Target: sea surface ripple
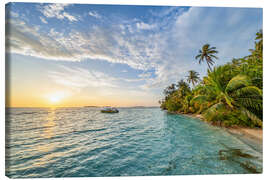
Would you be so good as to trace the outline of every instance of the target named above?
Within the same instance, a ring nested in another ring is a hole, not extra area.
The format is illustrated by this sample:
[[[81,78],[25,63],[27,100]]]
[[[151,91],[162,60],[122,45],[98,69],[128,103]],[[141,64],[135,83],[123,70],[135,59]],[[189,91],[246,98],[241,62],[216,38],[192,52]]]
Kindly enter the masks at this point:
[[[262,171],[262,153],[256,151],[249,146],[220,128],[213,127],[197,119],[179,115],[170,114],[157,108],[119,108],[120,113],[112,114],[100,113],[100,108],[85,107],[83,108],[8,108],[6,114],[6,176],[13,178],[56,177],[80,177],[103,176],[132,176],[155,175],[213,174],[257,173]]]

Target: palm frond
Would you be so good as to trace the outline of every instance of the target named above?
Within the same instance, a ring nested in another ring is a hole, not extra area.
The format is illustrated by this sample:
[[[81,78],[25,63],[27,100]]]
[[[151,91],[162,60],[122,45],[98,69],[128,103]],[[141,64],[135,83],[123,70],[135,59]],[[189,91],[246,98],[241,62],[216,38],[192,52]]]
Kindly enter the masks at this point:
[[[225,92],[229,94],[234,91],[240,88],[242,88],[250,85],[251,83],[250,79],[247,76],[243,75],[238,75],[234,77],[229,81],[229,83],[227,85],[226,90],[225,88]]]
[[[213,58],[218,59],[218,57],[214,55],[210,54],[212,55],[208,55]]]
[[[237,104],[238,105],[244,107],[252,111],[253,112],[262,112],[262,90],[254,86],[249,86],[236,90],[233,94],[232,92],[232,96]]]
[[[199,54],[194,58],[197,59],[202,56],[201,55],[201,54]]]
[[[245,108],[241,108],[241,113],[245,115],[251,119],[251,121],[252,121],[256,124],[262,127],[262,120],[257,116]]]
[[[213,105],[204,112],[203,115],[205,118],[206,119],[210,121],[217,121],[220,119],[216,118],[218,114],[223,113],[225,110],[226,112],[226,106],[222,103],[221,102]]]
[[[200,104],[201,104],[207,101],[207,97],[204,95],[198,95],[194,97],[193,97],[190,102],[192,103],[190,104],[194,104],[196,102]]]
[[[213,47],[209,48],[209,50],[213,50],[217,48],[216,47]]]
[[[210,54],[214,54],[219,52],[215,50],[211,50],[206,53]]]

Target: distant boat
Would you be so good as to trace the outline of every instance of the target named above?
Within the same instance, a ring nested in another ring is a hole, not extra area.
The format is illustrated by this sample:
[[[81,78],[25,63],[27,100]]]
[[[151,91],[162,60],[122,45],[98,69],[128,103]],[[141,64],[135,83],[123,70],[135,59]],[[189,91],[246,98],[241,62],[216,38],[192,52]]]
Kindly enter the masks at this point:
[[[110,107],[106,107],[100,111],[102,112],[100,113],[117,113],[120,111],[118,109]]]

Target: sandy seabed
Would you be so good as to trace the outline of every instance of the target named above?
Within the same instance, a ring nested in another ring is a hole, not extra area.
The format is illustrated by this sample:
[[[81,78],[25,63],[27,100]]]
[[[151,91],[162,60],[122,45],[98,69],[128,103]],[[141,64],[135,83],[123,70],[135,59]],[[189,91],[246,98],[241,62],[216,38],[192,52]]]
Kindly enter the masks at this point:
[[[263,130],[259,128],[255,128],[239,127],[221,127],[229,133],[238,138],[245,143],[257,151],[261,152],[262,154],[263,148]],[[205,121],[201,114],[180,114],[187,116],[200,119],[204,121]]]

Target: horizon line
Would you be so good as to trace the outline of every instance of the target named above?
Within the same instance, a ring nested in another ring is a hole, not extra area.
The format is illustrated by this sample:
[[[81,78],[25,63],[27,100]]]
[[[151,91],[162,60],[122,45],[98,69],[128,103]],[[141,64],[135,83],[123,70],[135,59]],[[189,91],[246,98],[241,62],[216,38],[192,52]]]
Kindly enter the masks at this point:
[[[135,106],[95,106],[87,105],[85,106],[32,106],[34,107],[28,106],[5,106],[5,108],[74,108],[89,107],[116,107],[120,108],[129,107],[161,107],[159,106],[154,106],[156,105],[150,106],[137,105]]]

